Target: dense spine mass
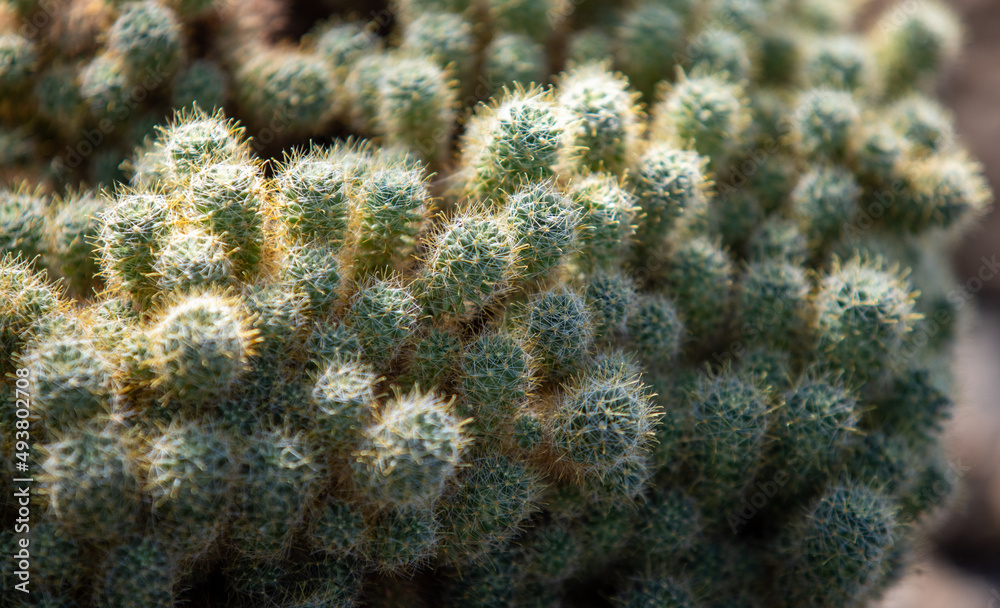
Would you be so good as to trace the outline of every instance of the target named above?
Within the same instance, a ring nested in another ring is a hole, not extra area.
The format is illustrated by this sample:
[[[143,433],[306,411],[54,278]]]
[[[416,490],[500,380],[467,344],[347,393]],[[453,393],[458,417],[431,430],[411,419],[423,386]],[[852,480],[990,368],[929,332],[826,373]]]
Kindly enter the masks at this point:
[[[920,517],[944,501],[949,472],[938,441],[951,404],[945,361],[960,311],[949,299],[942,252],[985,212],[991,199],[980,168],[958,140],[951,116],[925,93],[957,48],[960,28],[936,0],[890,13],[869,33],[848,33],[849,14],[837,0],[586,1],[536,0],[396,0],[369,22],[339,12],[296,41],[286,40],[282,3],[199,0],[72,1],[38,32],[36,2],[0,2],[0,458],[13,462],[15,369],[30,371],[33,498],[31,533],[35,606],[279,606],[293,608],[664,606],[816,608],[866,605],[901,576]],[[18,538],[4,525],[0,549],[11,556]],[[1,606],[15,583],[4,560]],[[0,520],[13,522],[16,504],[0,500]]]

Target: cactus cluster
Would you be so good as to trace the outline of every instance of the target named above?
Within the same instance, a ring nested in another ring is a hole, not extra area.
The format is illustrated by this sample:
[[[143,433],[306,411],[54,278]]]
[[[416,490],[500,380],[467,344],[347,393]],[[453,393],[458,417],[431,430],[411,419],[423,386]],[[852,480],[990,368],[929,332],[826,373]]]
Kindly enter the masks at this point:
[[[900,577],[922,518],[945,500],[948,470],[938,438],[952,402],[946,360],[963,309],[940,258],[992,202],[979,167],[956,140],[949,115],[926,95],[926,86],[959,48],[956,20],[934,0],[887,14],[869,32],[851,32],[848,12],[837,0],[660,1],[398,0],[368,23],[344,12],[316,25],[299,41],[274,42],[278,2],[221,7],[210,0],[74,1],[40,31],[28,28],[43,3],[0,3],[0,143],[0,159],[0,369],[3,373],[3,462],[12,462],[14,369],[30,371],[34,475],[31,606],[507,607],[664,606],[864,606]],[[44,161],[106,119],[115,128],[77,170],[59,171]],[[15,506],[1,501],[2,606],[23,604],[11,571]],[[163,76],[142,102],[123,98],[149,74]]]

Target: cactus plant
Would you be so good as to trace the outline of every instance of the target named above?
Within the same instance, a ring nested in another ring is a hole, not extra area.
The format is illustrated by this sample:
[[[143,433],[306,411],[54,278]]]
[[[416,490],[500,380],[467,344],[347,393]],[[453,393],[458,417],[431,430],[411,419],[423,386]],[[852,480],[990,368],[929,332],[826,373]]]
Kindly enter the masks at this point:
[[[592,599],[622,606],[854,606],[878,597],[904,572],[916,531],[950,486],[939,440],[952,403],[946,360],[963,311],[949,296],[944,251],[987,211],[991,198],[984,176],[927,88],[957,49],[957,23],[942,5],[930,0],[863,33],[849,31],[849,11],[833,0],[640,0],[630,3],[505,0],[396,0],[364,21],[330,3],[321,24],[301,12],[284,25],[278,1],[239,6],[196,0],[75,3],[29,37],[36,2],[11,2],[0,11],[0,378],[3,459],[22,451],[14,432],[30,424],[39,521],[31,523],[38,606],[96,606],[570,606]],[[14,404],[27,385],[33,407],[23,422]],[[21,506],[0,499],[0,519],[14,521]],[[19,539],[6,528],[0,535],[5,553]],[[6,560],[2,597],[15,583]]]

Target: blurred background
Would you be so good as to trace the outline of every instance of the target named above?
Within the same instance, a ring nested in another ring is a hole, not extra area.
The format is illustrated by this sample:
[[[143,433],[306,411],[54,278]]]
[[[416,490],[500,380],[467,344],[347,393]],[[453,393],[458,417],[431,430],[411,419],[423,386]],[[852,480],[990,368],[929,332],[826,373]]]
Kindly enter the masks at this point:
[[[879,608],[1000,608],[1000,403],[1000,275],[981,282],[975,279],[982,269],[984,278],[992,274],[986,271],[994,260],[1000,264],[1000,214],[995,210],[955,251],[956,285],[975,293],[975,310],[963,328],[956,349],[954,364],[959,393],[955,414],[947,434],[947,445],[961,489],[953,504],[934,521],[929,523],[926,542],[911,574],[885,598]],[[950,0],[966,24],[966,40],[960,59],[939,83],[938,96],[954,112],[958,130],[967,147],[984,165],[994,192],[1000,192],[1000,3],[996,0]],[[859,18],[863,21],[879,9],[880,0],[868,4]]]

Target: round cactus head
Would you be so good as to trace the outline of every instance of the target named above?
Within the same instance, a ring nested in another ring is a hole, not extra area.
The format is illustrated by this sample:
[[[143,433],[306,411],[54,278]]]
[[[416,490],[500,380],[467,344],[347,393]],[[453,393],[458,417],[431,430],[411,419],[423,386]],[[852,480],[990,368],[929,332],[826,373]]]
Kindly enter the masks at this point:
[[[354,62],[377,48],[379,44],[379,37],[372,29],[356,22],[335,22],[322,24],[313,33],[316,53],[326,60],[328,65],[343,78]]]
[[[13,32],[6,32],[0,35],[0,83],[8,90],[15,90],[28,82],[37,57],[34,45],[30,40]]]
[[[34,404],[41,412],[42,423],[49,433],[67,432],[85,425],[102,422],[110,414],[113,400],[111,363],[100,353],[94,340],[87,335],[70,335],[40,337],[27,351],[21,363],[33,371]]]
[[[427,178],[422,164],[415,162],[408,156],[393,156],[386,152],[373,157],[358,184],[359,198],[355,213],[360,223],[359,237],[355,244],[355,271],[361,275],[383,273],[401,263],[412,252],[416,236],[420,230],[428,212],[430,196],[427,187]]]
[[[861,113],[857,103],[850,92],[828,88],[819,88],[806,91],[801,94],[791,120],[792,135],[801,154],[811,159],[838,161],[844,159],[857,134],[861,121]]]
[[[261,259],[264,236],[263,229],[266,194],[259,167],[255,163],[238,161],[213,164],[204,167],[192,177],[190,205],[183,211],[192,222],[218,236],[225,244],[235,271],[241,276],[252,276]]]
[[[516,534],[535,508],[535,501],[541,489],[539,476],[520,462],[501,456],[490,456],[473,461],[459,477],[459,489],[449,505],[441,509],[442,550],[449,559],[458,563],[479,561],[499,549]]]
[[[233,459],[235,455],[229,443],[220,432],[203,423],[173,423],[164,433],[153,440],[146,455],[147,470],[145,491],[153,498],[152,509],[155,526],[155,536],[164,544],[164,551],[182,561],[193,560],[209,549],[232,517],[235,501],[234,482],[236,475]]]
[[[845,450],[854,443],[858,420],[857,402],[853,393],[836,380],[810,374],[802,378],[784,394],[784,405],[778,415],[780,431],[769,458],[771,466],[780,466],[792,476],[791,491],[801,490],[803,485],[820,483],[827,478],[832,465],[843,458]]]
[[[863,41],[854,36],[846,35],[839,35],[818,41],[811,49],[803,67],[805,80],[812,87],[830,87],[854,91],[870,85],[873,66],[868,50]]]
[[[601,476],[612,470],[624,460],[644,452],[651,444],[653,427],[659,415],[648,388],[642,381],[634,366],[619,355],[612,354],[606,359],[597,362],[592,369],[573,380],[560,403],[552,421],[553,442],[555,450],[586,474]]]
[[[480,106],[468,128],[464,143],[464,165],[467,169],[463,191],[466,195],[495,202],[500,201],[505,193],[513,193],[521,183],[542,181],[553,177],[557,164],[565,157],[572,119],[554,99],[551,91],[534,88],[526,90],[518,88],[507,92],[495,106]]]
[[[582,148],[578,161],[585,169],[618,172],[625,168],[635,150],[641,118],[634,93],[630,92],[628,80],[623,76],[614,74],[603,64],[591,63],[580,66],[565,73],[560,78],[557,102],[579,119],[572,133],[572,145]]]
[[[668,259],[669,264],[666,274],[670,293],[692,340],[710,339],[725,330],[731,303],[733,277],[735,272],[727,251],[708,238],[699,236],[676,244]]]
[[[635,87],[639,91],[648,99],[654,94],[656,86],[661,80],[668,79],[673,75],[665,72],[664,67],[675,64],[675,58],[681,54],[684,37],[684,22],[676,11],[660,3],[646,2],[625,13],[616,33],[618,63]]]
[[[125,438],[114,431],[83,430],[42,447],[40,486],[49,512],[55,521],[71,535],[79,539],[108,545],[126,538],[138,526],[141,508],[139,466]]]
[[[189,229],[172,232],[165,241],[153,268],[157,278],[157,287],[162,294],[194,290],[202,290],[213,287],[223,288],[234,282],[233,264],[228,255],[226,244],[219,238],[200,229],[193,227]]]
[[[939,104],[922,96],[914,95],[904,98],[893,105],[890,111],[891,121],[896,130],[912,145],[915,153],[922,155],[932,154],[946,151],[954,147],[957,137],[953,126],[954,120],[950,113]]]
[[[317,546],[331,556],[355,556],[365,549],[369,534],[369,530],[361,512],[352,504],[335,499],[331,499],[324,506],[312,523],[311,530],[313,540]]]
[[[525,305],[517,320],[517,325],[524,331],[543,374],[550,379],[562,379],[580,369],[587,360],[595,338],[591,312],[582,296],[571,289],[562,288],[539,293],[532,297]]]
[[[760,224],[751,235],[747,246],[749,259],[753,261],[777,260],[803,263],[807,255],[807,241],[798,224],[794,221],[781,218],[769,218]]]
[[[431,236],[428,256],[422,269],[419,283],[421,300],[425,310],[435,317],[446,316],[465,317],[477,312],[501,296],[508,290],[516,272],[515,261],[516,246],[505,224],[487,212],[472,210],[454,217]]]
[[[566,44],[566,56],[568,65],[599,62],[612,55],[612,40],[608,33],[598,27],[588,27],[571,33]]]
[[[507,199],[505,219],[518,252],[518,273],[521,281],[526,281],[543,276],[558,265],[574,245],[575,230],[580,218],[570,199],[559,191],[552,182],[542,182],[522,186]]]
[[[881,20],[872,30],[872,39],[884,93],[888,96],[917,87],[939,74],[944,65],[956,56],[962,37],[962,26],[951,8],[937,1],[928,1],[912,8],[902,6],[887,10]]]
[[[76,192],[70,191],[55,201],[47,232],[49,267],[53,269],[58,276],[65,277],[71,292],[78,295],[85,295],[92,291],[95,286],[95,276],[99,270],[100,253],[96,246],[101,226],[101,215],[106,207],[106,200],[93,191],[82,190]]]
[[[590,279],[583,290],[583,295],[590,310],[595,331],[595,340],[599,343],[608,343],[625,332],[627,321],[635,306],[638,295],[636,286],[632,278],[623,273],[596,272]]]
[[[369,365],[355,359],[338,358],[333,359],[320,373],[311,392],[312,413],[310,417],[314,423],[314,430],[322,444],[336,450],[341,450],[354,444],[360,436],[361,427],[375,405],[377,395],[376,390],[379,379]]]
[[[519,84],[540,83],[545,80],[547,69],[547,57],[545,47],[524,34],[502,33],[492,39],[485,49],[482,70],[482,79],[495,90],[503,87],[514,88]]]
[[[47,201],[40,188],[32,189],[26,184],[13,189],[7,188],[0,190],[0,253],[17,255],[19,253],[24,260],[33,261],[36,257],[45,253],[44,229]]]
[[[545,42],[562,19],[571,12],[572,8],[566,0],[487,0],[486,5],[489,18],[495,28],[500,31],[506,31],[524,34],[539,42]]]
[[[811,304],[809,298],[811,286],[803,268],[794,264],[774,260],[747,265],[737,288],[737,308],[742,321],[741,327],[743,334],[770,345],[789,348],[810,341],[807,326],[810,316]]]
[[[567,193],[572,201],[579,218],[576,228],[576,245],[572,255],[573,263],[586,273],[598,269],[610,270],[620,266],[625,260],[633,240],[638,207],[635,195],[609,173],[594,173],[571,185]]]
[[[887,214],[899,221],[900,227],[907,232],[918,234],[937,229],[960,231],[981,217],[992,202],[992,195],[986,183],[981,165],[963,153],[931,156],[925,160],[909,163],[903,170],[903,194]]]
[[[242,157],[247,154],[247,146],[242,142],[243,128],[237,127],[234,122],[226,120],[220,111],[210,115],[196,108],[176,113],[172,121],[165,127],[156,127],[159,133],[157,140],[170,173],[170,179],[175,183],[180,183],[190,178],[193,173],[205,166],[214,163],[223,162]]]
[[[659,363],[668,363],[678,355],[684,338],[684,326],[672,301],[663,295],[655,294],[646,294],[636,299],[634,306],[629,312],[627,327],[628,337],[634,350],[642,359],[650,364]]]
[[[653,255],[662,259],[670,231],[679,226],[698,226],[707,217],[710,183],[707,177],[707,159],[692,151],[679,150],[671,145],[663,143],[653,143],[638,157],[634,170],[630,175],[630,181],[638,200],[640,211],[644,216],[639,219],[636,235],[636,250],[642,255]]]
[[[383,135],[387,145],[400,146],[430,163],[442,162],[450,148],[451,130],[456,117],[457,94],[445,70],[427,56],[393,56],[382,64],[375,122],[377,131]]]
[[[692,450],[693,462],[702,485],[698,492],[706,509],[711,505],[720,518],[734,505],[739,505],[739,498],[751,482],[761,463],[761,452],[766,439],[770,402],[768,394],[753,378],[727,367],[717,372],[700,375],[689,391],[688,399],[694,404],[694,446]]]
[[[847,605],[862,598],[867,588],[879,574],[881,565],[893,544],[895,513],[888,500],[877,492],[863,485],[847,481],[832,485],[811,505],[805,516],[789,528],[779,551],[787,561],[781,573],[782,580],[797,581],[795,596],[804,598],[823,597],[823,606]]]
[[[374,424],[363,430],[361,448],[352,464],[357,482],[375,503],[393,506],[420,505],[434,502],[441,494],[446,484],[456,473],[469,441],[462,429],[463,423],[455,417],[451,410],[451,403],[432,393],[414,392],[393,397],[377,415]]]
[[[524,401],[533,386],[533,359],[517,335],[506,331],[486,332],[465,349],[461,362],[458,384],[463,398],[461,405],[475,420],[475,426],[487,428],[504,423]]]
[[[243,63],[235,75],[235,88],[241,107],[249,114],[251,124],[265,126],[280,121],[285,130],[294,133],[305,133],[328,121],[336,107],[338,91],[334,88],[338,82],[327,62],[317,55],[266,47],[264,50],[255,50],[253,55]]]
[[[407,380],[417,385],[433,389],[450,385],[456,373],[462,350],[462,344],[458,336],[453,333],[437,329],[431,329],[428,333],[420,338],[413,347],[408,363]]]
[[[693,498],[678,490],[664,490],[658,489],[653,492],[649,501],[640,507],[643,514],[643,522],[640,526],[641,545],[643,552],[654,559],[660,559],[681,552],[689,551],[694,548],[700,536],[704,531],[701,515],[697,504]]]
[[[187,107],[195,105],[208,111],[213,112],[223,107],[228,97],[228,76],[221,66],[210,60],[199,59],[190,63],[175,76],[171,96],[171,102],[174,107]]]
[[[153,364],[157,374],[154,384],[170,402],[174,402],[183,410],[199,411],[227,393],[245,370],[248,356],[252,353],[256,335],[248,326],[247,318],[239,302],[228,298],[208,293],[191,295],[167,309],[150,334],[154,355]]]
[[[321,469],[317,463],[318,455],[314,447],[301,435],[287,428],[276,428],[272,430],[259,430],[248,437],[242,447],[241,466],[234,481],[241,500],[240,508],[231,528],[232,539],[239,550],[249,558],[271,560],[286,551],[294,535],[305,519],[313,504],[321,483]]]
[[[124,4],[108,35],[108,49],[124,58],[133,79],[138,81],[151,75],[156,76],[172,75],[179,66],[183,52],[181,26],[174,11],[160,3],[153,0],[143,0]]]
[[[96,57],[81,70],[80,77],[80,92],[81,96],[88,106],[92,115],[99,118],[107,118],[114,115],[114,109],[127,102],[129,80],[128,67],[120,55],[114,54],[104,54]]]
[[[426,562],[433,554],[439,541],[439,524],[433,511],[427,508],[411,506],[404,506],[400,508],[387,508],[375,513],[370,522],[371,537],[366,550],[365,559],[376,571],[387,574],[409,572]]]
[[[678,146],[690,146],[700,154],[710,159],[713,168],[718,169],[731,153],[741,146],[750,123],[748,104],[741,87],[718,75],[700,76],[696,73],[690,77],[684,77],[665,92],[664,98],[654,106],[652,129],[657,138],[670,140]]]
[[[317,243],[303,244],[296,242],[287,247],[283,252],[279,276],[281,286],[301,298],[305,305],[304,312],[310,316],[319,318],[330,312],[339,300],[342,281],[342,272],[336,249]]]
[[[49,317],[63,306],[60,292],[48,282],[46,273],[35,270],[30,263],[19,256],[8,254],[0,255],[0,349],[12,355],[21,350],[41,320]],[[13,365],[14,361],[5,361],[0,364],[0,370],[4,370]]]
[[[371,280],[357,292],[352,300],[346,316],[347,325],[355,332],[367,357],[380,368],[388,365],[414,336],[417,327],[419,308],[416,298],[408,288],[393,280]]]
[[[878,376],[886,368],[895,364],[903,346],[904,338],[912,329],[916,316],[913,310],[915,297],[898,268],[886,267],[880,259],[865,259],[858,256],[844,262],[836,258],[830,273],[822,279],[815,299],[816,313],[816,329],[821,350],[834,369],[840,369],[860,380]]]
[[[692,73],[717,73],[725,75],[734,82],[747,81],[751,74],[752,63],[750,52],[744,39],[737,32],[716,28],[709,28],[699,33],[689,45],[686,51],[686,69]]]
[[[278,172],[279,202],[282,217],[292,238],[305,242],[323,242],[335,247],[342,245],[346,239],[352,201],[350,197],[350,173],[347,168],[324,157],[319,150],[315,149],[304,155],[294,155],[287,159]]]
[[[70,597],[79,586],[82,579],[86,579],[86,573],[79,566],[84,557],[84,549],[86,545],[70,535],[66,529],[56,521],[42,518],[30,528],[30,546],[33,559],[40,560],[32,573],[32,577],[34,587],[30,593],[42,596],[42,600],[35,599],[32,605],[50,605],[45,602],[50,599],[52,606],[69,606],[68,602],[58,601],[65,597]],[[18,539],[11,533],[11,545],[5,549],[15,552]],[[13,577],[12,568],[3,570],[3,574]],[[4,590],[14,592],[12,581]]]
[[[836,239],[842,232],[845,226],[851,226],[859,212],[860,187],[852,173],[844,167],[828,167],[820,166],[803,175],[792,194],[792,203],[795,213],[801,219],[805,232],[811,236],[815,243],[828,243]]]
[[[131,294],[134,300],[141,306],[147,305],[156,289],[154,266],[168,235],[170,226],[169,209],[166,198],[161,195],[149,194],[125,194],[117,199],[114,205],[102,215],[102,224],[99,238],[102,270],[106,282]]]

